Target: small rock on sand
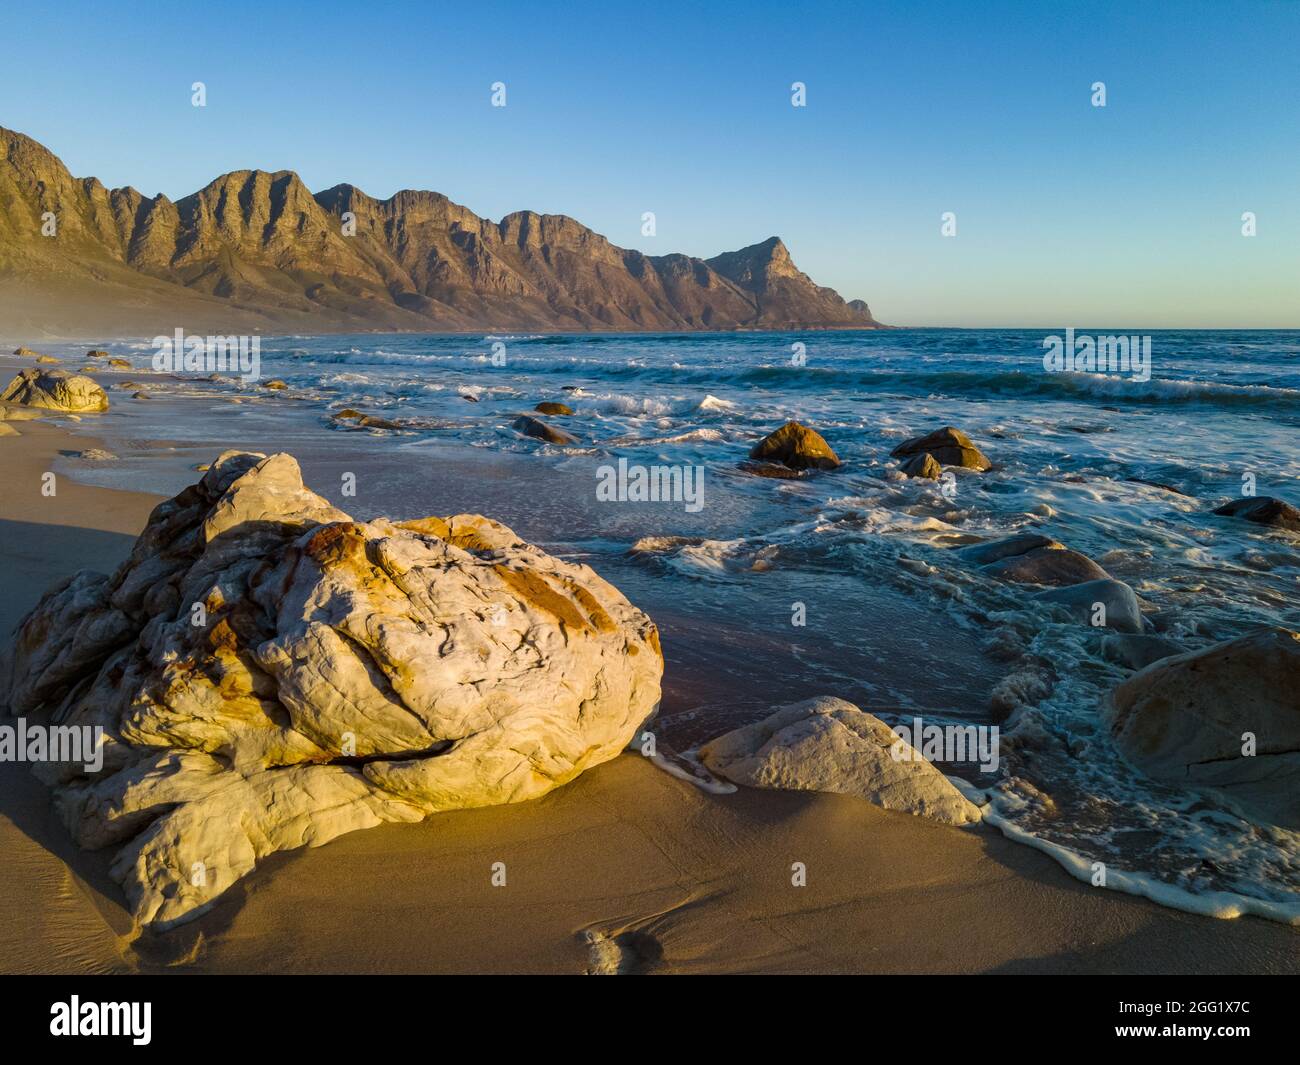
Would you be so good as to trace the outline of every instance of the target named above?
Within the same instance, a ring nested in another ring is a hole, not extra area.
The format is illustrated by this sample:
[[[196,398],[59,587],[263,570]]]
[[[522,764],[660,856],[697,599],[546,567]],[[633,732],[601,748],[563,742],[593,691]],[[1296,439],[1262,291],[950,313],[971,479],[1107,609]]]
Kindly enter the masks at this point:
[[[759,722],[731,731],[703,745],[698,756],[709,770],[735,783],[752,787],[820,791],[856,795],[884,809],[900,811],[955,826],[981,820],[980,811],[938,770],[876,717],[839,698],[820,696],[776,710]]]

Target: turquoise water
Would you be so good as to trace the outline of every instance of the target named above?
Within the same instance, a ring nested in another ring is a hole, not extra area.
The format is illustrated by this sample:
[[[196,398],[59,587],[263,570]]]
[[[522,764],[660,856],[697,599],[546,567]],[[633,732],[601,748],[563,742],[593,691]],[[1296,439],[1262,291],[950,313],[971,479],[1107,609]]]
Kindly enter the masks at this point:
[[[122,461],[100,467],[71,463],[79,478],[173,492],[195,476],[187,467],[228,446],[297,453],[313,487],[358,516],[485,511],[530,539],[592,565],[661,623],[668,663],[661,731],[680,750],[788,699],[834,693],[892,719],[993,721],[988,694],[1006,674],[1032,666],[1051,677],[1051,691],[1003,723],[1003,770],[988,785],[995,815],[1068,863],[1103,861],[1164,901],[1220,913],[1254,909],[1285,918],[1300,913],[1300,836],[1254,825],[1218,799],[1154,785],[1117,758],[1097,714],[1107,691],[1128,674],[1100,656],[1100,633],[1051,615],[1024,590],[971,570],[951,550],[965,541],[1034,529],[1089,555],[1139,593],[1153,628],[1194,648],[1271,623],[1300,628],[1300,540],[1209,514],[1253,480],[1256,493],[1300,502],[1300,332],[1152,332],[1149,381],[1130,373],[1049,373],[1043,368],[1044,336],[1064,329],[659,336],[358,336],[263,338],[261,375],[290,384],[282,394],[228,380],[147,375],[152,345],[128,340],[102,346],[131,359],[155,400],[120,400],[95,426]],[[756,440],[791,416],[820,430],[846,465],[798,482],[753,477],[737,467]],[[902,479],[888,453],[899,441],[949,423],[967,430],[996,466],[985,475],[958,473],[949,486]],[[693,512],[680,502],[601,502],[598,469],[615,462],[702,468],[704,504]],[[568,403],[575,415],[551,420],[579,438],[574,446],[545,445],[512,430],[513,418],[543,399]],[[347,406],[404,423],[404,431],[342,429],[329,414]],[[357,474],[355,499],[336,491],[344,472]],[[807,625],[791,625],[795,604],[804,604]],[[158,441],[170,444],[173,462],[158,462]],[[85,347],[44,347],[69,357]]]

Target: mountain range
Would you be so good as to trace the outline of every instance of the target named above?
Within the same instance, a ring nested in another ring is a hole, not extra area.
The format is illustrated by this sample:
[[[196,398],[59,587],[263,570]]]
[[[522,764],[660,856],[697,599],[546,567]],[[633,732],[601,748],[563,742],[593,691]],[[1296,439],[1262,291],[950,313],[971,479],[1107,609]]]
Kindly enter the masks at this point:
[[[537,330],[557,332],[879,328],[864,301],[847,301],[798,270],[779,237],[705,260],[681,254],[654,256],[618,247],[570,217],[520,211],[493,223],[433,191],[403,191],[381,201],[346,183],[313,195],[292,171],[241,170],[226,174],[175,203],[162,194],[147,198],[132,187],[108,189],[96,178],[75,178],[57,156],[30,137],[0,127],[0,331],[10,335],[55,336],[170,333],[177,325],[191,332],[283,331],[288,332]]]

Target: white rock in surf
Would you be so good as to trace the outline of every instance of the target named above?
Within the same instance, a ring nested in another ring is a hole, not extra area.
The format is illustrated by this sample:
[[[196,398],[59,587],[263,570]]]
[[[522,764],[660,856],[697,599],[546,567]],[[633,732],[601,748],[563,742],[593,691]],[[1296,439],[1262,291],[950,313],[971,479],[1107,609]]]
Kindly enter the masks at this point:
[[[294,458],[227,452],[199,482],[155,508],[131,555],[111,577],[83,571],[50,591],[22,623],[7,656],[3,691],[12,714],[68,725],[104,727],[104,769],[90,775],[80,766],[45,767],[59,812],[82,847],[120,846],[112,867],[140,923],[164,927],[198,914],[268,853],[326,842],[342,833],[386,822],[418,820],[435,811],[521,801],[537,797],[621,752],[658,706],[663,661],[654,623],[588,567],[558,560],[481,515],[358,523],[304,487]]]
[[[737,784],[753,787],[819,791],[856,795],[884,809],[905,812],[939,822],[958,825],[981,820],[981,813],[943,774],[894,733],[883,721],[840,698],[821,696],[778,709],[759,722],[728,732],[703,746],[698,755],[707,769]],[[895,750],[906,757],[894,758]]]

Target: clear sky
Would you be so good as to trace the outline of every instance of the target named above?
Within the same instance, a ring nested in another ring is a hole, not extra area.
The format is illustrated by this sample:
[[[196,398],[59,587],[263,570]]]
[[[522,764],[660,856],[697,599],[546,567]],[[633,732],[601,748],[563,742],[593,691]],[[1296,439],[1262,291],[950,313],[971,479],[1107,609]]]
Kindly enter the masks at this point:
[[[62,157],[74,174],[180,198],[234,168],[295,169],[315,192],[346,180],[381,198],[405,187],[434,189],[492,219],[519,208],[571,215],[624,246],[709,256],[780,234],[803,270],[848,298],[865,298],[882,321],[910,325],[1300,326],[1300,2],[1032,2],[800,3],[626,3],[361,2],[83,3],[7,4],[2,17],[6,62],[0,64],[0,123],[32,135]],[[207,83],[207,107],[190,106],[192,82]],[[791,107],[792,82],[807,84],[807,107]],[[491,107],[490,85],[505,82],[507,107]],[[1256,213],[1258,236],[1241,236],[1243,211]],[[956,212],[957,236],[941,236],[941,214]],[[1106,82],[1107,107],[1091,106],[1093,82]],[[641,236],[644,211],[656,213],[657,235]]]

